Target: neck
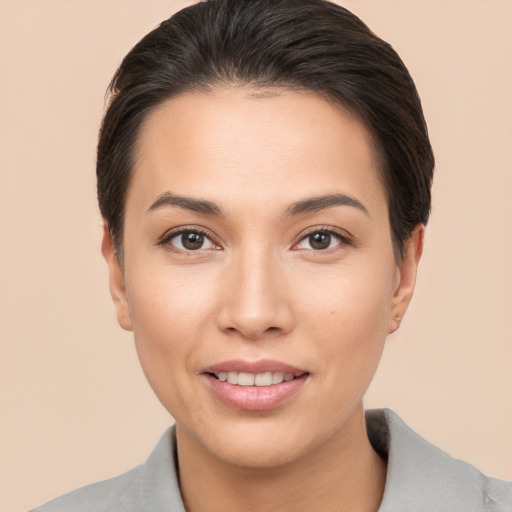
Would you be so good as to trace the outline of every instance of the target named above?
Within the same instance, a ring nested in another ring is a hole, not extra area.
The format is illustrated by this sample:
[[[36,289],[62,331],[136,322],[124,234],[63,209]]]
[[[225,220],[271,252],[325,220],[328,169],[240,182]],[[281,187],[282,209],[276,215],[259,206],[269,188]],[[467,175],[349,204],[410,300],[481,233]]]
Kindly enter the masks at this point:
[[[181,491],[187,512],[238,512],[242,510],[249,512],[270,512],[286,510],[290,512],[321,510],[325,512],[348,510],[355,512],[376,512],[381,502],[385,483],[386,465],[373,449],[367,437],[363,410],[361,405],[339,431],[312,452],[294,461],[277,467],[257,468],[235,466],[220,459],[208,452],[194,440],[188,436],[177,426],[178,454]]]

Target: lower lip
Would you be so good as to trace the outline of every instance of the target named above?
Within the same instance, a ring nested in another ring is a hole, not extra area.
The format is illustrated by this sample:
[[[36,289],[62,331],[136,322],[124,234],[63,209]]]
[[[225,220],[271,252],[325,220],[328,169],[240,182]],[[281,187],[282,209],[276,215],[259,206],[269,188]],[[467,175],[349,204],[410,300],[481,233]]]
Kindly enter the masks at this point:
[[[269,386],[243,386],[231,384],[225,381],[221,381],[208,374],[203,374],[208,385],[215,395],[225,404],[233,408],[249,411],[264,411],[273,409],[281,405],[299,392],[308,378],[308,374],[305,374],[292,380]]]

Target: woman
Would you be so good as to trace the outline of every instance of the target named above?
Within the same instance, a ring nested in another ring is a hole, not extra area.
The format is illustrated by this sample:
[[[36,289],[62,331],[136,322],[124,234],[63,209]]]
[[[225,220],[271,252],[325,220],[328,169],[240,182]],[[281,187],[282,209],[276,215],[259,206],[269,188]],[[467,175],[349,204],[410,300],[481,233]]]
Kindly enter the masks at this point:
[[[133,332],[141,365],[157,397],[176,420],[144,464],[123,475],[70,493],[35,510],[187,510],[351,510],[356,511],[509,510],[512,503],[510,486],[444,454],[417,436],[392,411],[363,411],[362,398],[376,370],[387,335],[398,329],[412,297],[430,209],[430,191],[434,161],[420,104],[412,79],[394,50],[368,30],[362,22],[343,8],[316,0],[209,0],[181,11],[145,37],[126,57],[111,83],[112,99],[102,126],[98,148],[98,196],[105,227],[102,248],[110,273],[110,288],[121,327]]]

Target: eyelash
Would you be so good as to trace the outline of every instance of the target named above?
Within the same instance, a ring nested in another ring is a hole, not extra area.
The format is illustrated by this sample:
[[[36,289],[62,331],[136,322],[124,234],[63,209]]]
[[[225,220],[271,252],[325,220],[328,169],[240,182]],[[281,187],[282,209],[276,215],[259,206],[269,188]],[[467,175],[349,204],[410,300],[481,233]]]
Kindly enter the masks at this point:
[[[189,250],[187,251],[173,246],[170,242],[172,239],[184,234],[189,233],[202,235],[206,238],[214,245],[220,248],[220,246],[210,232],[197,226],[183,227],[175,228],[165,233],[158,241],[156,245],[167,246],[171,251],[189,253],[206,251],[205,249]],[[316,253],[329,252],[337,248],[317,249],[302,249],[296,247],[309,237],[315,234],[323,234],[332,236],[339,240],[339,245],[352,245],[354,244],[352,235],[344,231],[335,229],[331,227],[313,227],[301,235],[298,241],[293,244],[292,250],[309,250]],[[216,248],[215,250],[220,250]]]
[[[184,234],[188,234],[188,233],[201,235],[208,239],[213,245],[221,247],[216,243],[214,238],[210,232],[206,230],[196,226],[184,227],[175,228],[167,232],[158,240],[157,245],[165,246],[170,250],[177,252],[184,253],[192,253],[194,252],[199,253],[205,250],[203,249],[185,251],[179,248],[173,246],[170,242],[172,239]]]
[[[339,240],[339,244],[337,244],[337,247],[328,249],[302,249],[298,248],[294,250],[308,250],[312,251],[316,253],[323,253],[330,252],[337,249],[339,245],[354,245],[354,241],[352,235],[345,231],[336,229],[329,227],[315,226],[317,227],[311,228],[301,235],[299,239],[293,246],[295,248],[302,242],[311,236],[315,234],[323,234],[328,235],[334,237]]]

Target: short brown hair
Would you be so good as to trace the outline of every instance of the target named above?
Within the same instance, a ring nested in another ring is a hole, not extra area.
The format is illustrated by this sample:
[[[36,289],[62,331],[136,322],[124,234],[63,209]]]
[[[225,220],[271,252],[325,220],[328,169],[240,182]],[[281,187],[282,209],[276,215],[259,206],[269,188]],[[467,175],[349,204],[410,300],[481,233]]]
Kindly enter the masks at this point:
[[[181,10],[144,37],[125,57],[110,85],[111,101],[103,120],[98,147],[97,162],[98,199],[101,212],[108,225],[117,250],[121,251],[125,198],[131,175],[135,147],[141,123],[152,110],[166,100],[186,91],[211,89],[216,86],[235,83],[253,85],[258,88],[281,87],[311,91],[338,102],[355,114],[372,133],[379,156],[384,186],[387,193],[392,238],[396,255],[400,256],[415,225],[427,223],[430,211],[434,158],[418,94],[413,81],[401,59],[389,44],[379,38],[356,16],[344,8],[325,0],[208,0]]]

